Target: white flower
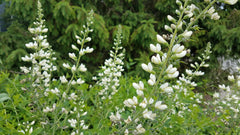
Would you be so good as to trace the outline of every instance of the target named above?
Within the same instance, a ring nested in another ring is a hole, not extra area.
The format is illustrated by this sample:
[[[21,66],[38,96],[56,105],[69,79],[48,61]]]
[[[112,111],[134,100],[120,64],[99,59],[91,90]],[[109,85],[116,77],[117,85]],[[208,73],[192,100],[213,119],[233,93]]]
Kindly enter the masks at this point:
[[[172,22],[175,22],[177,20],[175,19],[170,15],[167,15],[168,20]]]
[[[143,117],[147,119],[154,120],[156,116],[156,113],[152,113],[152,111],[148,111],[148,109],[145,109],[143,112]]]
[[[32,61],[33,58],[26,55],[25,57],[21,57],[22,60],[27,62],[28,61]]]
[[[43,33],[47,33],[48,32],[48,28],[44,28],[42,31]]]
[[[71,127],[75,128],[76,126],[77,120],[75,119],[68,119],[69,124],[70,122]]]
[[[190,76],[193,74],[192,70],[186,69],[186,73]]]
[[[74,64],[71,69],[73,72],[76,71],[76,66]]]
[[[214,7],[212,7],[206,12],[211,15],[215,12],[215,11]]]
[[[172,64],[170,64],[166,70],[167,74],[168,72],[168,77],[171,78],[175,78],[179,75],[179,71],[178,73],[177,68],[174,67],[174,69]]]
[[[150,74],[150,79],[148,80],[148,84],[152,86],[156,83],[156,76],[154,74]]]
[[[179,44],[177,44],[173,46],[172,51],[172,52],[176,53],[180,53],[184,50],[184,46],[182,44],[182,46]]]
[[[184,31],[184,33],[182,33],[182,36],[185,38],[189,38],[192,34],[194,32],[190,31]]]
[[[89,126],[83,125],[82,129],[84,130],[88,129]]]
[[[77,39],[79,39],[81,38],[77,35],[75,35],[76,40]]]
[[[162,44],[168,44],[166,40],[161,36],[158,34],[157,35],[157,41]]]
[[[162,105],[162,101],[157,101],[155,104],[155,108],[160,110],[164,110],[167,109],[167,105],[163,104]]]
[[[180,29],[181,31],[183,23],[181,20],[179,26],[178,24],[178,29]]]
[[[159,54],[155,55],[157,56],[152,56],[151,61],[152,63],[157,64],[161,64],[161,62],[162,62]]]
[[[148,65],[144,64],[141,65],[144,70],[148,72],[152,72],[153,68],[151,63],[149,61]]]
[[[139,81],[139,84],[135,83],[133,83],[133,87],[137,90],[144,90],[144,85],[142,81]]]
[[[67,63],[63,63],[63,67],[70,69],[71,68],[69,64]]]
[[[116,123],[116,122],[120,121],[121,117],[121,116],[117,110],[117,112],[115,116],[113,113],[111,113],[110,118],[110,120]]]
[[[231,5],[233,5],[237,3],[239,1],[237,0],[224,0],[224,3]]]
[[[73,49],[77,51],[79,51],[79,48],[72,44],[71,46],[72,48]]]
[[[229,81],[234,81],[235,80],[233,75],[229,75],[228,78]]]
[[[29,134],[31,134],[33,132],[33,128],[32,126],[29,130]]]
[[[137,133],[140,134],[141,134],[145,133],[145,129],[143,128],[141,124],[140,124],[135,128],[137,129]]]
[[[74,54],[76,53],[69,53],[69,57],[75,60],[77,59],[76,55]]]
[[[194,75],[199,76],[200,76],[204,75],[204,72],[200,71],[196,71],[195,70]]]
[[[128,135],[129,133],[128,129],[127,128],[124,132],[124,135]]]
[[[219,88],[225,90],[226,88],[227,87],[223,84],[224,85],[219,85]]]
[[[150,44],[150,49],[152,52],[159,53],[161,51],[161,47],[160,44],[156,44],[156,46],[152,44]]]
[[[128,116],[127,120],[125,120],[123,121],[127,124],[129,124],[132,120],[130,116]]]
[[[176,57],[180,58],[185,56],[187,52],[188,51],[184,50],[184,46],[179,44],[177,44],[173,46],[172,51],[174,54],[175,52]]]
[[[170,32],[172,32],[172,28],[167,25],[164,26],[165,30],[166,30]]]
[[[213,96],[215,98],[219,98],[220,96],[220,94],[218,93],[214,93]]]
[[[84,51],[84,53],[89,53],[93,52],[94,49],[92,48],[87,47]]]
[[[77,42],[80,46],[81,44],[81,42],[78,38]]]
[[[31,42],[27,44],[24,45],[28,48],[36,49],[38,46],[38,45],[36,41],[34,42],[35,43]]]
[[[31,68],[30,66],[30,68],[24,67],[20,67],[21,70],[26,74],[30,72]]]
[[[63,82],[63,84],[68,82],[68,80],[64,77],[66,76],[60,76],[60,80],[62,84]]]
[[[74,85],[76,85],[76,81],[74,80],[72,80],[71,84]]]
[[[217,12],[211,15],[211,19],[215,20],[219,20],[220,18],[220,17]]]
[[[176,25],[174,24],[172,24],[170,25],[172,29],[176,29]]]
[[[80,57],[81,56],[85,54],[85,50],[83,49],[82,48],[79,52]]]
[[[86,40],[86,41],[90,42],[88,41],[91,41],[91,37],[87,37]]]
[[[138,103],[138,101],[136,97],[134,95],[133,99],[128,99],[124,101],[124,105],[128,107],[135,107]]]
[[[144,94],[142,90],[136,90],[138,96],[144,96]]]
[[[84,64],[80,64],[79,69],[79,71],[84,72],[88,71],[87,70],[87,69]]]
[[[145,97],[144,99],[139,105],[140,107],[145,108],[146,108],[146,107],[148,103],[147,104],[147,99]]]
[[[168,83],[165,83],[161,85],[160,88],[161,89],[165,92],[168,93],[172,93],[173,92],[173,88],[172,87],[168,87]]]
[[[79,78],[76,83],[79,84],[83,84],[85,81],[80,78]]]

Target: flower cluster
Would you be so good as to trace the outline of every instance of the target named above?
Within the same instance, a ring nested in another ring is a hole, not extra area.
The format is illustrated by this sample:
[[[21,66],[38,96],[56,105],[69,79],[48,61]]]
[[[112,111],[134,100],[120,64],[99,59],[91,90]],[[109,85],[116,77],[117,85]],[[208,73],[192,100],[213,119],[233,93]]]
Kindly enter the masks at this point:
[[[80,60],[83,55],[88,53],[92,53],[94,49],[89,47],[84,48],[84,44],[91,41],[91,37],[88,37],[89,32],[92,32],[93,30],[94,29],[90,29],[91,24],[93,24],[93,11],[90,11],[87,18],[87,25],[83,25],[83,28],[84,30],[80,32],[80,36],[76,35],[75,38],[77,39],[77,43],[79,46],[79,47],[73,44],[71,46],[73,50],[77,51],[77,53],[71,52],[73,53],[69,53],[69,57],[75,62],[71,67],[69,63],[63,63],[63,67],[67,68],[67,69],[71,70],[72,74],[72,77],[69,82],[64,75],[60,77],[60,80],[62,84],[68,83],[68,89],[69,89],[71,85],[82,84],[85,82],[82,78],[76,78],[76,74],[79,74],[80,76],[80,72],[86,72],[87,70],[86,66],[82,63],[80,63]]]
[[[22,60],[27,62],[31,62],[32,63],[32,67],[20,67],[23,72],[27,74],[27,73],[31,73],[31,75],[33,79],[32,86],[35,87],[39,87],[43,83],[45,87],[49,87],[50,86],[51,76],[51,72],[57,70],[57,67],[52,64],[52,60],[53,61],[57,59],[52,55],[54,54],[51,48],[51,47],[47,41],[47,36],[44,34],[48,32],[48,30],[44,24],[45,20],[43,19],[42,8],[41,4],[38,0],[38,16],[36,20],[36,22],[34,22],[35,28],[29,28],[30,32],[36,36],[32,38],[34,42],[26,43],[26,47],[31,49],[34,50],[34,53],[30,53],[30,56],[26,55],[25,57],[22,57]]]
[[[23,130],[17,131],[20,132],[24,134],[32,134],[33,130],[33,127],[32,127],[35,123],[35,121],[32,121],[30,124],[29,121],[25,122],[23,122],[22,125],[24,125],[25,129]]]
[[[98,94],[103,97],[100,98],[104,99],[107,98],[111,99],[113,95],[117,92],[118,92],[119,81],[119,77],[121,77],[123,71],[124,71],[123,67],[124,63],[123,64],[124,54],[124,50],[122,51],[120,51],[124,48],[119,45],[121,45],[122,31],[121,25],[118,26],[118,31],[114,40],[114,44],[113,51],[111,49],[110,54],[110,58],[104,62],[104,66],[100,67],[102,68],[102,72],[101,72],[97,75],[101,78],[100,79],[96,84],[102,87],[102,91],[101,89],[99,93],[98,91]]]
[[[153,122],[157,119],[161,119],[164,121],[170,117],[159,118],[158,116],[162,114],[164,110],[169,110],[173,115],[176,114],[176,108],[180,109],[177,113],[178,116],[183,117],[183,112],[186,111],[191,112],[188,106],[192,106],[191,103],[184,103],[184,99],[178,99],[183,95],[180,93],[185,93],[183,94],[197,103],[194,105],[202,103],[203,96],[199,94],[194,94],[192,91],[190,96],[189,90],[196,86],[196,82],[192,82],[192,78],[195,76],[200,76],[205,73],[199,70],[200,67],[206,67],[209,65],[205,63],[205,60],[209,59],[210,49],[211,47],[209,43],[204,54],[198,59],[202,62],[200,64],[196,62],[190,66],[196,70],[194,71],[190,69],[186,70],[187,76],[182,75],[178,81],[179,72],[175,66],[179,63],[179,59],[184,57],[188,52],[185,48],[182,42],[189,40],[193,33],[193,30],[198,26],[193,26],[197,19],[204,15],[205,10],[208,10],[212,4],[214,4],[216,1],[207,6],[201,13],[199,8],[194,4],[188,5],[188,1],[183,1],[184,5],[181,0],[176,0],[176,2],[179,6],[179,10],[176,10],[176,14],[179,16],[178,20],[170,15],[167,16],[167,19],[172,23],[169,27],[167,24],[164,28],[171,33],[170,38],[166,38],[166,36],[157,34],[156,38],[158,42],[157,44],[150,44],[150,50],[154,53],[151,58],[151,61],[146,64],[144,63],[141,65],[143,70],[150,74],[150,79],[146,82],[148,82],[147,88],[141,80],[139,83],[133,83],[133,86],[136,90],[137,97],[136,95],[131,98],[126,99],[123,103],[127,110],[132,112],[132,114],[128,115],[127,120],[124,120],[124,124],[129,125],[137,125],[136,129],[124,127],[126,133],[142,134],[147,130],[139,122],[147,120]],[[110,118],[113,122],[120,121],[122,118],[120,112],[117,112],[116,115],[112,114]],[[168,50],[165,54],[162,50],[162,47],[168,47]],[[115,118],[114,120],[111,118]]]
[[[226,86],[225,84],[219,85],[219,92],[215,92],[213,95],[213,101],[212,103],[214,107],[214,110],[218,116],[221,115],[226,115],[226,116],[222,121],[227,125],[232,124],[230,125],[235,125],[236,123],[234,122],[235,120],[240,118],[239,114],[240,102],[240,94],[239,90],[240,86],[240,75],[235,75],[237,76],[231,75],[229,75],[228,78],[229,81],[233,83],[232,84],[231,86]],[[240,68],[238,68],[238,71],[240,71]]]
[[[88,113],[84,110],[85,106],[85,103],[83,99],[82,101],[82,95],[76,94],[77,91],[72,91],[72,86],[77,86],[81,85],[85,83],[85,81],[82,76],[82,73],[86,72],[87,70],[86,66],[82,63],[80,63],[81,58],[86,54],[91,53],[92,53],[94,49],[87,46],[87,47],[84,46],[86,43],[91,41],[91,37],[88,37],[88,34],[94,30],[89,27],[93,24],[93,15],[94,13],[92,9],[88,14],[87,16],[87,20],[86,25],[83,25],[83,29],[80,33],[80,35],[76,35],[75,37],[78,45],[71,44],[72,49],[76,52],[69,53],[69,57],[75,62],[73,64],[65,63],[63,63],[63,67],[70,70],[72,74],[70,80],[64,75],[60,77],[60,81],[62,85],[67,84],[67,86],[66,90],[62,94],[62,100],[60,100],[59,104],[60,106],[63,102],[67,101],[73,104],[76,107],[71,107],[68,110],[63,107],[61,111],[63,115],[64,114],[68,116],[65,117],[69,116],[67,121],[70,125],[70,127],[74,129],[71,134],[72,135],[78,134],[82,134],[84,133],[78,129],[80,129],[84,130],[88,129],[88,126],[86,125],[84,120],[80,119],[81,117],[86,115]]]

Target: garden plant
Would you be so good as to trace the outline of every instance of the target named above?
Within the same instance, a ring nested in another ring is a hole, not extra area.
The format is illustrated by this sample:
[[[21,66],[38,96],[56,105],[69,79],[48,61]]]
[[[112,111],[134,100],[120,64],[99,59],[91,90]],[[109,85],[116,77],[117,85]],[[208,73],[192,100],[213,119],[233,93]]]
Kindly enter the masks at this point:
[[[191,51],[184,45],[191,43],[193,34],[203,29],[197,24],[209,19],[217,21],[221,18],[214,7],[215,4],[223,3],[230,5],[236,4],[238,0],[204,0],[204,4],[200,6],[195,5],[193,0],[176,0],[177,8],[174,15],[167,15],[166,17],[169,22],[165,25],[161,24],[167,33],[155,34],[154,39],[148,46],[148,58],[144,63],[140,63],[143,73],[149,77],[145,78],[132,74],[127,74],[124,61],[127,50],[123,47],[124,33],[124,26],[119,24],[112,35],[114,39],[108,57],[95,73],[90,73],[86,65],[92,65],[85,60],[98,49],[90,45],[95,39],[91,37],[95,30],[93,26],[96,21],[97,15],[94,10],[90,10],[85,14],[86,20],[82,22],[81,29],[78,33],[74,33],[75,43],[69,45],[68,58],[58,63],[59,57],[47,37],[49,30],[46,26],[41,1],[37,0],[37,17],[28,29],[32,36],[32,41],[24,44],[28,53],[20,59],[24,66],[18,67],[21,71],[17,73],[11,73],[3,71],[0,74],[0,134],[4,134],[59,135],[98,134],[102,135],[113,134],[122,134],[126,135],[131,134],[145,134],[149,135],[168,134],[240,134],[240,118],[239,114],[240,102],[240,76],[236,74],[228,76],[229,84],[220,83],[216,87],[218,90],[207,95],[197,91],[203,83],[199,77],[203,77],[205,74],[204,70],[210,66],[208,62],[212,53],[212,46],[211,41],[207,42],[206,46],[202,52],[196,58],[191,61],[186,61],[185,57],[191,56]]]

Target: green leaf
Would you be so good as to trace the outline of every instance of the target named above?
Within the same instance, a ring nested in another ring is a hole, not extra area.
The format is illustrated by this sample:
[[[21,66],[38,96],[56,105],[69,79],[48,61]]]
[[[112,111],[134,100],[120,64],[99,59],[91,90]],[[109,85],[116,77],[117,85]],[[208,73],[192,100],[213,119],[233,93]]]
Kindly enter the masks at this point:
[[[3,93],[1,93],[0,96],[0,102],[2,102],[9,99],[11,98],[7,95],[9,94]]]
[[[32,135],[36,135],[40,134],[43,130],[43,128],[38,128],[34,130],[32,134]]]

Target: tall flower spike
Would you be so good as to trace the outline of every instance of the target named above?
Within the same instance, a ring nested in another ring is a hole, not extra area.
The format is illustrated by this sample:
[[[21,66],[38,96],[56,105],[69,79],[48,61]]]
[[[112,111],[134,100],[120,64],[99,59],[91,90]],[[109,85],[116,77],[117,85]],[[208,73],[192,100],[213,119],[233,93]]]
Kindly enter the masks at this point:
[[[100,90],[99,95],[103,96],[102,97],[102,99],[105,99],[107,95],[110,100],[111,98],[111,96],[115,94],[118,90],[119,82],[119,77],[121,77],[123,71],[124,71],[123,67],[124,63],[123,64],[124,54],[125,56],[123,48],[119,45],[121,45],[122,35],[122,28],[120,24],[118,27],[118,31],[115,38],[114,39],[114,43],[113,50],[110,51],[110,58],[106,60],[105,59],[104,66],[102,66],[102,72],[98,74],[100,78],[100,80],[96,83],[102,87],[102,90]]]
[[[47,36],[43,34],[49,31],[48,30],[45,26],[44,24],[45,20],[43,19],[42,8],[40,1],[38,1],[37,6],[38,8],[36,21],[33,23],[35,27],[31,28],[28,28],[29,32],[35,35],[35,37],[33,37],[34,42],[29,42],[31,43],[26,44],[26,47],[34,50],[36,52],[34,53],[30,53],[30,56],[28,56],[22,57],[22,60],[28,62],[32,62],[32,68],[20,67],[25,73],[30,73],[30,69],[32,71],[31,73],[33,81],[33,87],[37,87],[41,85],[42,83],[45,87],[49,87],[51,78],[51,72],[56,70],[57,68],[52,63],[56,58],[51,56],[54,54],[47,40]]]

